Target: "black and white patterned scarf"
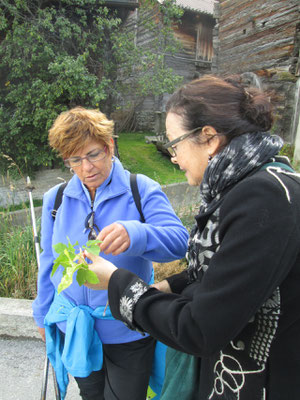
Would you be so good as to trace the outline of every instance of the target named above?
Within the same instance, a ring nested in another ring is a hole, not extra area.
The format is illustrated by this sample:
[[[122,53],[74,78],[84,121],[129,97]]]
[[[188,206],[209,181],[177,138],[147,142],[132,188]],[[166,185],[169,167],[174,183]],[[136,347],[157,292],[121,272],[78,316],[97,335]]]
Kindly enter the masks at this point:
[[[218,201],[225,189],[230,186],[239,181],[254,169],[259,167],[266,163],[269,159],[278,153],[284,143],[279,136],[272,136],[267,133],[256,132],[256,133],[246,134],[236,137],[220,152],[211,160],[205,172],[200,188],[201,197],[200,212],[206,212],[213,207],[215,202]]]
[[[282,138],[259,132],[255,134],[246,134],[235,138],[219,153],[212,159],[205,171],[203,180],[200,186],[201,197],[200,210],[200,215],[205,214],[209,215],[206,225],[200,230],[196,223],[193,229],[190,236],[187,255],[189,280],[192,282],[197,279],[201,280],[202,276],[209,267],[211,257],[218,251],[220,245],[219,238],[219,205],[223,195],[227,193],[227,189],[242,179],[255,169],[260,167],[266,163],[278,153],[283,144]],[[277,327],[280,309],[280,298],[279,289],[277,288],[269,299],[261,308],[256,316],[257,332],[259,332],[259,337],[254,336],[253,340],[248,351],[249,356],[256,361],[258,365],[264,366],[267,359],[271,343],[273,339]],[[265,342],[261,343],[259,338],[263,338]]]
[[[250,172],[266,163],[279,152],[283,144],[282,140],[279,136],[258,132],[256,133],[246,134],[233,138],[231,142],[210,161],[205,171],[203,180],[200,186],[200,194],[201,198],[200,207],[200,214],[208,213],[216,207],[226,190],[249,174]],[[188,267],[189,273],[195,276],[196,270],[203,268],[203,264],[199,266],[199,255],[203,249],[203,238],[196,223],[191,232],[187,255]],[[210,235],[218,229],[214,225],[214,229],[210,228]],[[212,237],[209,242],[215,242]],[[217,219],[212,216],[212,220]]]

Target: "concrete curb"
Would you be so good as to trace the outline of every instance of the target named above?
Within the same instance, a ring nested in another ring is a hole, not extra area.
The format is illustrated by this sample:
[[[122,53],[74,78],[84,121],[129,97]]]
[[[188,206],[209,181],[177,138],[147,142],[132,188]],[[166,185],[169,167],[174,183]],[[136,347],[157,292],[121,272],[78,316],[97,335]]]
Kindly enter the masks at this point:
[[[24,338],[36,339],[40,339],[36,324],[32,316],[32,300],[15,299],[11,298],[6,298],[0,297],[0,336],[19,337]]]

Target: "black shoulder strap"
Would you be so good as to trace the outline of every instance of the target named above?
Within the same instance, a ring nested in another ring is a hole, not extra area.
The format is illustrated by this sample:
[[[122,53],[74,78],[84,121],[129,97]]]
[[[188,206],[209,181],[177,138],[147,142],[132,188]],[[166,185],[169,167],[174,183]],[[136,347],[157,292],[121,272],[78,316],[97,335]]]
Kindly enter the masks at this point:
[[[65,182],[61,184],[58,189],[57,192],[55,199],[53,211],[52,209],[51,214],[54,220],[55,220],[57,211],[60,206],[62,202],[63,193],[65,188],[66,187],[68,182]]]
[[[130,174],[130,184],[133,197],[137,208],[140,214],[141,220],[141,222],[145,223],[145,219],[142,211],[140,194],[139,193],[137,183],[137,178],[136,174]]]
[[[140,214],[141,220],[144,224],[145,220],[142,210],[140,195],[138,190],[136,174],[130,174],[130,183],[131,189],[136,206]],[[60,185],[57,192],[54,204],[54,208],[51,212],[51,214],[54,220],[55,220],[56,215],[57,211],[61,204],[64,190],[67,185],[67,182],[65,182]]]

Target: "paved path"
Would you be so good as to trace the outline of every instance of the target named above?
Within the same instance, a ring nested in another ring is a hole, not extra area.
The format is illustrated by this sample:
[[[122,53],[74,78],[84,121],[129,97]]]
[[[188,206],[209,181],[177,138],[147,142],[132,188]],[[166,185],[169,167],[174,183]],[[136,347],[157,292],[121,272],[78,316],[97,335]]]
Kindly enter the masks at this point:
[[[41,340],[26,338],[6,338],[2,336],[0,340],[0,400],[41,400],[41,392],[45,359],[45,348],[44,344]],[[80,400],[79,391],[76,383],[73,377],[70,377],[70,381],[67,394],[65,400]],[[48,384],[47,389],[47,400],[55,400],[54,386],[53,384],[52,369],[49,368]]]
[[[27,177],[14,181],[2,176],[0,179],[0,206],[5,206],[9,204],[19,204],[29,200],[28,192],[26,188],[26,183]],[[34,188],[32,192],[33,199],[42,199],[44,193],[49,189],[55,185],[65,180],[69,180],[72,176],[69,170],[62,171],[61,169],[56,169],[52,170],[44,170],[36,173],[34,179],[30,178]]]

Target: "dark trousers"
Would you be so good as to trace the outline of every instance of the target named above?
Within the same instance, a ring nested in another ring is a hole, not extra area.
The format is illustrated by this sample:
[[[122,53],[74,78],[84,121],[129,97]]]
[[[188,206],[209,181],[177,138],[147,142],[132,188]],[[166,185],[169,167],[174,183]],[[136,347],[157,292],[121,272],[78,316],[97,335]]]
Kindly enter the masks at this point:
[[[103,344],[103,366],[101,370],[92,372],[87,378],[81,378],[75,377],[80,390],[80,394],[83,400],[145,400],[152,365],[152,361],[155,348],[155,340],[148,336],[147,338],[132,342],[119,344]]]

